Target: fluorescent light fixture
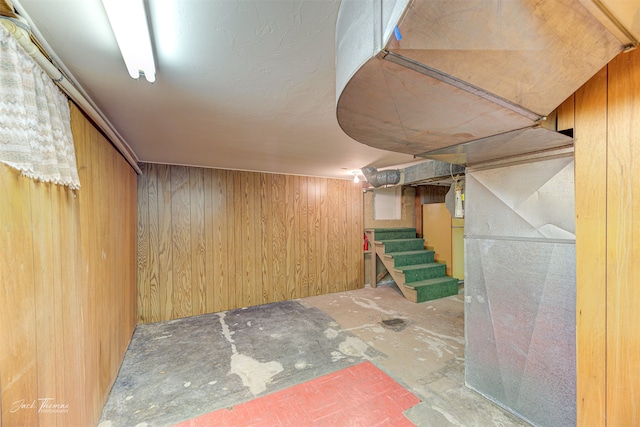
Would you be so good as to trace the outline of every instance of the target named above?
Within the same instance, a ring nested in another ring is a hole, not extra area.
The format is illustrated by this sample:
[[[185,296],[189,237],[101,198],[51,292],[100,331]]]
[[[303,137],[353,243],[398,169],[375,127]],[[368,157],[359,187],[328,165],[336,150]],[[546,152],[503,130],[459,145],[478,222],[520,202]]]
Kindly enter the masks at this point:
[[[145,8],[143,0],[102,0],[105,9],[128,71],[132,78],[137,79],[142,73],[149,82],[154,82],[156,73]]]

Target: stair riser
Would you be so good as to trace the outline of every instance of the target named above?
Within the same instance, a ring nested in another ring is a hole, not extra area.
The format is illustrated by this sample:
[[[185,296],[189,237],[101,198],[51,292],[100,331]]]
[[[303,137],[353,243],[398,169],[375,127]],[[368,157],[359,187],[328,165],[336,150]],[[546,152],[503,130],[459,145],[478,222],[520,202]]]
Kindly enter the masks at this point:
[[[406,241],[400,242],[388,241],[384,243],[385,253],[399,252],[403,252],[415,250],[419,250],[424,249],[424,239],[417,239],[412,241]]]
[[[449,283],[445,283],[436,285],[426,286],[416,288],[417,294],[417,302],[423,302],[441,298],[458,294],[458,281],[456,280]]]
[[[394,265],[395,267],[399,267],[418,264],[426,264],[434,262],[434,252],[423,252],[425,253],[406,255],[397,255],[393,257]]]
[[[405,283],[407,283],[425,280],[446,276],[446,265],[442,264],[437,266],[422,269],[412,270],[408,270],[404,272],[405,279]]]
[[[416,238],[416,233],[411,231],[397,231],[393,232],[376,232],[374,237],[376,241],[380,241],[397,239],[401,239]]]
[[[385,257],[382,258],[383,263],[400,290],[407,299],[413,302],[417,302],[417,293],[415,289],[408,287],[404,286],[404,274],[400,273],[393,268],[393,260]]]
[[[422,302],[458,294],[458,280],[446,276],[446,264],[434,264],[434,251],[424,251],[424,239],[416,238],[415,229],[383,229],[368,231],[374,232],[373,241],[378,243],[373,245],[374,253],[372,259],[380,258],[403,294],[409,300],[415,302]],[[402,268],[410,268],[403,272]]]

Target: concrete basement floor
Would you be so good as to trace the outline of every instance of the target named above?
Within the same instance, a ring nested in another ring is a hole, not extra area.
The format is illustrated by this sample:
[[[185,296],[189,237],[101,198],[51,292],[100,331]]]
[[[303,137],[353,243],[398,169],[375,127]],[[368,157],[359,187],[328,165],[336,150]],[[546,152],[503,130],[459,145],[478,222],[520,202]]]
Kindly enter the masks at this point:
[[[447,427],[530,426],[464,386],[464,306],[462,294],[419,304],[407,301],[394,285],[383,285],[373,289],[369,288],[140,326],[136,330],[117,379],[103,412],[99,427],[138,426],[168,426],[222,408],[230,407],[369,360],[423,401],[404,413],[415,426]]]

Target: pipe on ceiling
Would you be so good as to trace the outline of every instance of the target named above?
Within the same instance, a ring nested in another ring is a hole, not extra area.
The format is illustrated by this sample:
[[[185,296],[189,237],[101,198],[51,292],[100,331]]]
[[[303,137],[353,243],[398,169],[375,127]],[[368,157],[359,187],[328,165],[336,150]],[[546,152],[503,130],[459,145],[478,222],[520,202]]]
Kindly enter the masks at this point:
[[[374,167],[365,167],[361,169],[361,170],[367,181],[371,185],[375,188],[383,186],[391,186],[400,183],[401,174],[399,169],[392,169],[379,171]]]
[[[404,185],[419,183],[427,183],[451,178],[455,175],[465,175],[465,167],[463,166],[435,160],[428,160],[423,162],[399,169],[390,169],[378,171],[375,167],[363,167],[361,171],[369,184],[375,188],[383,186]]]
[[[137,157],[133,151],[111,124],[96,109],[78,90],[58,68],[51,63],[31,40],[31,27],[25,18],[14,14],[15,18],[4,11],[12,11],[13,7],[5,0],[0,0],[0,9],[3,13],[0,17],[0,23],[7,29],[23,48],[72,101],[76,103],[96,124],[108,137],[109,139],[136,172],[138,174],[142,174]]]

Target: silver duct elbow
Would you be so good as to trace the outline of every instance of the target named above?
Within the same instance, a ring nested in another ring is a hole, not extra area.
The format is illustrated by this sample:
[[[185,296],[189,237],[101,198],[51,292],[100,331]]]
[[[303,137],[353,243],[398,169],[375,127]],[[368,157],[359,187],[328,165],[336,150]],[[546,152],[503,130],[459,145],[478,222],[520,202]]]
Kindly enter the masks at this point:
[[[375,188],[394,185],[400,183],[401,177],[400,170],[396,169],[379,171],[374,167],[365,167],[361,169],[361,170],[366,179],[369,184]]]

